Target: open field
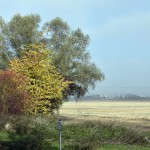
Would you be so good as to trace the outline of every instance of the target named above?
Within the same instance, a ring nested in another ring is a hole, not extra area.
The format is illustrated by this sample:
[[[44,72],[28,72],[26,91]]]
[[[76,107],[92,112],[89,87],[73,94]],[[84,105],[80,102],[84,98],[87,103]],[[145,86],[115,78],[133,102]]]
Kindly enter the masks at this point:
[[[65,102],[61,108],[60,111],[60,115],[63,116],[64,116],[77,119],[83,119],[92,120],[90,119],[99,120],[104,120],[121,121],[125,121],[129,123],[136,123],[141,124],[141,123],[146,126],[149,127],[150,121],[150,101],[88,101],[76,102],[72,101],[70,102]]]

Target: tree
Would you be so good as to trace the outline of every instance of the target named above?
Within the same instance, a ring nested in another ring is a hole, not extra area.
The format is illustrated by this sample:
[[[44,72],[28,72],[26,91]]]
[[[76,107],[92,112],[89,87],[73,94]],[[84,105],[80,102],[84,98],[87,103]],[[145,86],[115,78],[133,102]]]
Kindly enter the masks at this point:
[[[11,20],[8,25],[10,34],[10,40],[12,48],[14,48],[15,51],[17,56],[20,57],[20,51],[22,51],[25,45],[31,44],[37,42],[39,42],[38,41],[40,37],[40,32],[38,30],[39,24],[41,20],[40,16],[37,14],[33,14],[25,16],[21,16],[20,14],[16,14]]]
[[[25,47],[26,45],[40,42],[46,45],[47,49],[52,50],[53,54],[52,61],[57,70],[61,75],[65,77],[65,80],[74,81],[69,84],[68,88],[63,92],[65,100],[69,96],[75,96],[78,98],[83,95],[91,88],[95,88],[96,81],[100,81],[104,80],[104,75],[98,67],[92,62],[91,63],[90,54],[87,49],[89,44],[90,40],[89,36],[84,34],[81,29],[71,30],[70,26],[60,18],[56,18],[51,21],[44,24],[42,29],[39,29],[40,17],[39,15],[35,14],[24,16],[17,14],[11,20],[8,25],[9,29],[9,37],[11,45],[17,57],[21,58],[22,51],[25,51]]]
[[[0,69],[7,69],[8,67],[8,63],[9,61],[12,57],[12,53],[9,49],[9,32],[7,24],[6,24],[2,18],[1,16],[0,18]]]
[[[26,49],[22,55],[21,59],[17,58],[15,59],[10,62],[10,68],[21,74],[27,78],[29,82],[29,86],[27,88],[29,92],[32,96],[32,100],[34,105],[30,111],[30,113],[38,114],[39,113],[47,114],[51,113],[55,110],[58,110],[60,105],[62,104],[62,98],[63,94],[62,93],[67,86],[68,86],[69,82],[65,81],[63,77],[57,72],[56,68],[52,65],[51,58],[51,52],[44,47],[44,45],[40,44],[32,44],[25,48]]]
[[[65,97],[66,97],[70,95],[74,95],[78,98],[83,95],[87,92],[89,87],[95,88],[95,82],[98,81],[102,81],[104,78],[104,74],[98,69],[94,63],[91,63],[90,59],[90,55],[87,49],[90,40],[88,35],[84,35],[80,29],[75,30],[75,31],[71,30],[68,24],[60,19],[61,18],[56,18],[49,22],[45,23],[44,27],[43,28],[43,32],[46,37],[42,39],[46,44],[48,48],[52,49],[54,53],[53,56],[53,62],[59,72],[64,76],[66,80],[73,81],[75,82],[71,84],[70,84],[67,90],[63,92]]]
[[[27,83],[27,81],[25,77],[20,74],[19,74],[12,70],[0,70],[0,106],[0,114],[4,114],[7,115],[9,114],[14,115],[18,115],[27,113],[30,108],[31,110],[31,106],[32,107],[29,94],[26,89],[25,86]]]

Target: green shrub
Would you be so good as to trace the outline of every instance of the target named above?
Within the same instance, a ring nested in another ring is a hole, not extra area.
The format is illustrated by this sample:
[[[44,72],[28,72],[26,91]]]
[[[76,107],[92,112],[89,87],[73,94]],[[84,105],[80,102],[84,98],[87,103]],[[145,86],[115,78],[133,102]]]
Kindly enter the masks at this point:
[[[11,150],[33,150],[31,149],[41,150],[41,147],[44,140],[48,138],[50,139],[53,138],[52,136],[54,130],[55,132],[54,119],[51,119],[53,118],[42,116],[14,116],[12,117],[8,116],[6,117],[7,116],[3,117],[5,121],[1,122],[1,130],[3,125],[9,122],[10,123],[13,125],[14,132],[8,131],[7,131],[9,134],[9,138],[11,141],[12,142],[8,142],[7,145],[8,149]],[[6,144],[1,144],[6,146]],[[1,121],[2,119],[2,118],[0,119]],[[3,129],[4,131],[4,126]]]

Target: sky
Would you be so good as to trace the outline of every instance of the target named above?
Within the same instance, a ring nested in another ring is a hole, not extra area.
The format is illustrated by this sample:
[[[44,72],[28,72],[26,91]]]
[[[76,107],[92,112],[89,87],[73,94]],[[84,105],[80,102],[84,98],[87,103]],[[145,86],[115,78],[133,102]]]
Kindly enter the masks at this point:
[[[10,20],[15,14],[19,13],[23,15],[27,15],[32,13],[36,13],[40,15],[42,19],[42,23],[49,21],[57,17],[60,17],[69,24],[72,29],[80,28],[84,33],[89,35],[91,40],[88,49],[91,55],[91,61],[95,63],[101,70],[105,75],[105,80],[102,82],[97,82],[95,90],[90,90],[88,94],[112,95],[129,94],[127,93],[137,94],[143,96],[150,96],[150,0],[0,0],[0,14],[6,22],[10,21]]]

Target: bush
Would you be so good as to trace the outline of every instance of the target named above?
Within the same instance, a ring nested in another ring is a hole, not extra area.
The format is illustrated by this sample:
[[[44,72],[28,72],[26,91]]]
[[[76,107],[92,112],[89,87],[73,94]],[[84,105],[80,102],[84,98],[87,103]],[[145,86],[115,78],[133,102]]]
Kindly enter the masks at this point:
[[[0,74],[0,109],[0,114],[9,115],[7,114],[15,115],[19,115],[25,113],[28,107],[30,107],[30,100],[28,92],[24,89],[23,89],[21,85],[26,84],[26,79],[21,75],[12,70],[10,70],[2,71],[1,69]]]
[[[4,147],[6,147],[10,150],[33,150],[33,149],[37,150],[41,150],[41,146],[42,148],[44,143],[45,145],[45,139],[49,139],[49,140],[48,144],[50,148],[52,141],[54,135],[55,138],[57,133],[55,127],[57,126],[54,124],[55,120],[49,117],[43,116],[33,116],[29,115],[23,116],[19,115],[21,116],[1,116],[0,122],[1,130],[5,131],[4,127],[3,125],[9,122],[11,125],[12,123],[13,129],[15,131],[6,131],[10,134],[9,135],[10,142],[0,144],[1,145]],[[1,121],[2,120],[4,121]]]

